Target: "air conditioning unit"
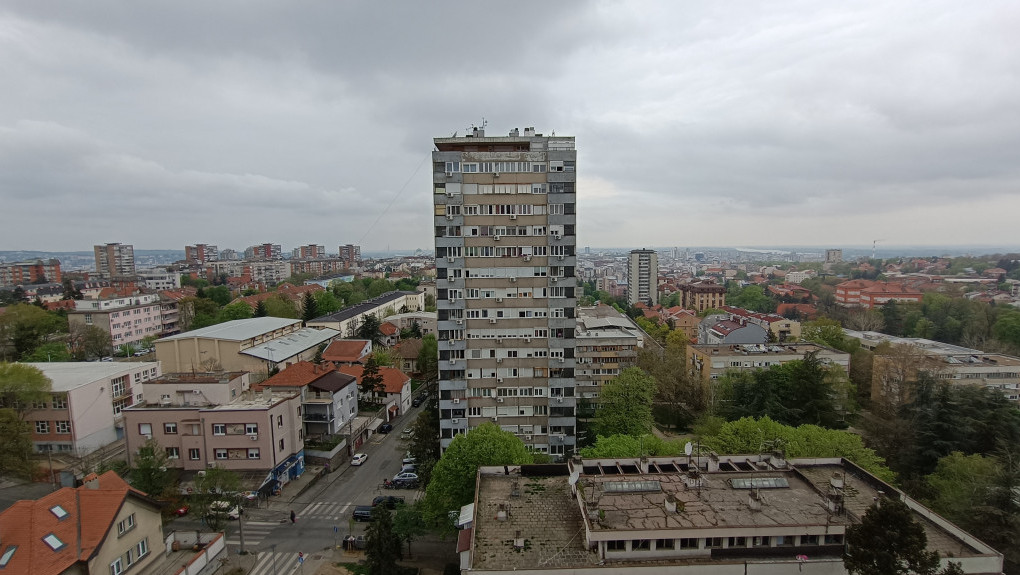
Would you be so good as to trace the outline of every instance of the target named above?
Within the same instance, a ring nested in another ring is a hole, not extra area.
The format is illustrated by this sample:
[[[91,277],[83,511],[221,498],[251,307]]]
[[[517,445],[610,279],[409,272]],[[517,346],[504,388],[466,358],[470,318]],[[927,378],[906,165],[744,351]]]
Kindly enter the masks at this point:
[[[200,390],[196,389],[191,391],[192,394],[200,394],[203,392]]]
[[[501,377],[498,377],[497,379],[497,383],[503,383],[504,381],[505,380]]]
[[[447,281],[448,282],[453,282],[454,280],[455,279],[451,276],[449,276],[445,278]]]
[[[493,418],[492,416],[492,421],[498,421],[498,416],[494,416]]]
[[[446,174],[447,177],[452,177],[454,173],[451,171],[447,171]]]
[[[503,299],[502,297],[496,297],[495,300],[498,303],[502,303]]]
[[[563,357],[558,358],[558,359],[560,363],[564,363],[565,362],[565,358]]]
[[[558,240],[557,241],[562,239],[561,235],[557,234],[553,234],[552,237],[554,240]]]
[[[259,440],[258,439],[258,435],[256,434],[250,434],[249,436],[250,440],[255,441]]]
[[[563,398],[561,397],[557,397],[556,399],[558,403],[562,403],[563,402]]]
[[[456,398],[452,399],[452,401],[454,404],[458,404],[460,403],[460,399],[459,398]]]
[[[525,438],[526,441],[530,441],[532,440],[532,436],[530,435],[526,435]]]
[[[517,281],[517,278],[512,276],[512,277],[509,278],[510,282],[512,282],[513,283]]]
[[[451,214],[447,214],[446,217],[447,220],[452,221],[454,218],[455,217]]]
[[[456,321],[457,325],[463,325],[464,320],[462,319],[457,319]]]
[[[532,257],[532,255],[525,255],[524,257],[524,261],[531,261]]]
[[[454,297],[452,297],[448,299],[449,304],[450,303],[456,303],[457,299]]]
[[[553,283],[557,283],[559,278],[557,276],[553,276],[552,278],[551,276],[551,280]]]
[[[510,219],[512,220],[516,220],[517,218],[517,214],[510,214]]]
[[[455,365],[457,360],[455,358],[451,358],[450,360],[449,358],[449,362],[451,365]]]
[[[525,338],[524,341],[524,343],[530,343],[531,341],[531,339],[529,338]]]
[[[502,340],[501,338],[496,338],[496,340],[495,340],[498,345],[500,342],[501,344]]]
[[[454,196],[453,192],[448,190],[445,194],[448,198],[452,198]]]
[[[496,318],[490,318],[489,321],[490,324],[496,324],[497,322]]]
[[[459,424],[459,419],[453,419],[451,420],[452,424]]]
[[[207,462],[207,467],[210,468],[215,468],[217,464],[214,462]]]
[[[498,172],[493,173],[494,177],[500,177],[500,173]]]
[[[499,241],[501,238],[501,236],[497,235],[495,235],[494,238],[495,241]]]
[[[563,255],[558,255],[557,259],[560,261],[563,261],[565,256]]]
[[[498,357],[496,359],[497,364],[498,363],[502,363],[503,359]]]
[[[497,397],[496,399],[497,403],[501,403],[504,402],[504,398],[502,397]]]
[[[455,261],[455,257],[453,256],[449,256],[448,258],[448,262],[450,263],[454,263]]]

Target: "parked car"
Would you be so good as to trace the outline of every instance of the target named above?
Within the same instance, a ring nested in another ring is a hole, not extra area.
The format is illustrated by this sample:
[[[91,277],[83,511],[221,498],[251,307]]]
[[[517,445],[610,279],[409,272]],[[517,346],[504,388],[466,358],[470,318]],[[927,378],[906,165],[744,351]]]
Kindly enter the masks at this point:
[[[356,521],[373,521],[372,512],[372,506],[356,506],[353,513],[353,519]]]
[[[404,505],[405,501],[404,497],[398,496],[381,495],[374,498],[372,502],[372,506],[383,505],[388,509],[395,509],[399,503]]]
[[[411,452],[408,452],[404,457],[402,460],[402,465],[415,464],[416,462],[416,458],[409,453]]]
[[[411,481],[416,482],[418,481],[418,476],[413,472],[401,472],[394,476],[393,479],[394,482],[407,482]]]
[[[100,359],[101,362],[111,362],[115,359],[111,356],[105,356]]]
[[[390,433],[393,429],[393,425],[388,423],[382,423],[384,424],[380,425],[378,429],[379,433],[381,433],[385,434]]]
[[[209,509],[209,515],[216,515],[224,517],[231,520],[238,520],[242,512],[239,507],[228,501],[222,500],[218,500],[211,503]]]
[[[138,357],[146,355],[150,353],[150,350],[144,348],[137,351],[133,354],[136,357]]]
[[[413,429],[409,428],[405,428],[400,434],[400,438],[406,440],[413,438],[414,434],[414,433]]]
[[[412,463],[410,464],[402,464],[401,471],[401,473],[416,473],[416,465]]]
[[[363,453],[357,453],[352,457],[351,464],[353,466],[358,466],[362,465],[367,458],[367,454]]]
[[[421,406],[426,400],[428,396],[421,394],[417,396],[412,400],[412,406],[416,408]]]
[[[190,510],[190,506],[186,504],[182,504],[182,505],[174,510],[174,515],[180,517],[184,516],[188,514]]]

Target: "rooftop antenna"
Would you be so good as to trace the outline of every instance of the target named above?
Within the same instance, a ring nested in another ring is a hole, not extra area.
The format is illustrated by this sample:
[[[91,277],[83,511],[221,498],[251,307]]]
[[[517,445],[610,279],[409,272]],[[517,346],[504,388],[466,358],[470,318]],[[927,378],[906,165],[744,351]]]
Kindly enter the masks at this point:
[[[876,247],[878,242],[884,241],[886,240],[879,239],[875,239],[877,240],[873,240],[873,249],[871,258],[874,259],[876,258]]]

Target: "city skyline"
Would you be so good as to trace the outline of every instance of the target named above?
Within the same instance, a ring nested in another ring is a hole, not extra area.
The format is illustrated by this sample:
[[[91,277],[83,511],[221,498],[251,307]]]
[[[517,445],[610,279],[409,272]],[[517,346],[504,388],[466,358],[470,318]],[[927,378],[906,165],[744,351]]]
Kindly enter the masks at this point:
[[[432,137],[487,122],[487,133],[500,136],[515,128],[574,135],[582,152],[578,188],[586,206],[578,219],[578,245],[598,243],[637,247],[721,243],[732,245],[865,245],[878,238],[891,244],[1013,244],[1010,218],[1020,206],[1018,176],[1009,151],[1020,145],[1020,87],[1013,80],[1020,7],[1004,1],[976,7],[945,2],[841,5],[704,5],[559,3],[542,7],[541,17],[515,6],[450,5],[445,11],[411,2],[394,11],[374,5],[340,5],[295,12],[284,6],[250,6],[245,9],[185,2],[143,7],[96,4],[13,2],[0,15],[0,60],[9,80],[0,114],[0,197],[9,216],[0,232],[0,247],[12,250],[82,249],[109,241],[176,249],[196,241],[239,248],[269,238],[284,245],[354,243],[372,252],[391,246],[428,247],[427,147]],[[481,26],[501,37],[547,38],[508,52],[494,42],[459,51],[460,37]],[[456,65],[434,55],[458,52]],[[343,230],[334,238],[307,230]],[[452,32],[437,35],[431,22]]]

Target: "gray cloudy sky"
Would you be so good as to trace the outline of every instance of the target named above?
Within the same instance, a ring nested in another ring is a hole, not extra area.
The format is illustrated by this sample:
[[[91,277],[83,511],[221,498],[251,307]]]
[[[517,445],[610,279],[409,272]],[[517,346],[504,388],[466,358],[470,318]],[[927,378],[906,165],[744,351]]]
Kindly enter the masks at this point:
[[[578,239],[580,246],[862,245],[880,237],[890,244],[1016,244],[1020,194],[1020,5],[1015,0],[887,2],[776,1],[772,2],[300,2],[239,0],[148,2],[6,0],[0,14],[0,249],[74,250],[109,241],[132,243],[139,249],[178,249],[196,241],[236,248],[267,241],[284,245],[360,243],[367,249],[431,247],[430,141],[488,119],[488,134],[502,135],[515,126],[576,136],[578,149]]]

